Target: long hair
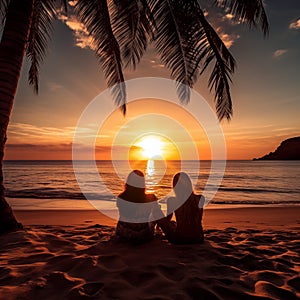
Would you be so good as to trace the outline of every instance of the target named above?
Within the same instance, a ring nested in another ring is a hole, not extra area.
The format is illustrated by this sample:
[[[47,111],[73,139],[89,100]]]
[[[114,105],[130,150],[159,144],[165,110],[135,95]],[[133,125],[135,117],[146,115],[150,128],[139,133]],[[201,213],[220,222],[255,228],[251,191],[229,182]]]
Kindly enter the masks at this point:
[[[137,203],[141,203],[145,202],[145,178],[143,173],[139,170],[132,170],[134,171],[130,172],[128,176],[125,184],[125,188],[124,192],[120,195],[123,199],[128,201]]]
[[[177,198],[183,200],[183,198],[188,199],[193,192],[193,188],[191,180],[189,176],[184,172],[178,172],[173,178],[173,187],[176,197]]]
[[[184,172],[179,172],[174,176],[173,181],[173,187],[177,200],[181,202],[182,204],[180,208],[177,209],[181,211],[181,214],[183,218],[183,222],[188,223],[192,223],[193,219],[193,217],[199,210],[198,203],[196,199],[196,196],[193,191],[193,187],[192,182],[189,176]]]

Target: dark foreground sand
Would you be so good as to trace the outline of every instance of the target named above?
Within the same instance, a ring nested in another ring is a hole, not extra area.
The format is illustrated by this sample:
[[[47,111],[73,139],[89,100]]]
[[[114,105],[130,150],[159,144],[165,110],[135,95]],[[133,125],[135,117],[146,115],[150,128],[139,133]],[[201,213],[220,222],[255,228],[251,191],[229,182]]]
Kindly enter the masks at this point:
[[[203,220],[206,240],[202,245],[173,245],[168,243],[159,232],[153,241],[144,245],[134,246],[117,242],[114,238],[114,221],[95,211],[17,211],[16,215],[25,225],[25,231],[11,233],[0,237],[0,299],[150,299],[279,299],[286,300],[300,298],[300,240],[299,236],[300,222],[300,207],[295,207],[268,208],[206,209]]]

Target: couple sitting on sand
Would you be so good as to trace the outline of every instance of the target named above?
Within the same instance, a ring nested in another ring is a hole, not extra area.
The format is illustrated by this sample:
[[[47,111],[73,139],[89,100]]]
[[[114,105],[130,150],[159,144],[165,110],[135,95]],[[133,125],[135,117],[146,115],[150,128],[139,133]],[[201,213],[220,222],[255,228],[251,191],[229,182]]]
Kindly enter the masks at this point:
[[[173,188],[176,196],[168,198],[167,203],[167,209],[168,215],[165,217],[158,203],[155,194],[145,194],[145,178],[143,173],[138,170],[134,170],[129,175],[126,182],[124,191],[118,196],[117,203],[120,217],[117,225],[116,232],[117,237],[121,240],[136,243],[142,243],[151,240],[154,236],[155,226],[158,226],[163,232],[168,240],[173,243],[197,243],[202,242],[204,238],[202,226],[202,221],[204,198],[203,196],[194,194],[191,180],[187,174],[183,172],[177,173],[173,179]],[[173,210],[175,213],[176,222],[171,220],[173,215]]]

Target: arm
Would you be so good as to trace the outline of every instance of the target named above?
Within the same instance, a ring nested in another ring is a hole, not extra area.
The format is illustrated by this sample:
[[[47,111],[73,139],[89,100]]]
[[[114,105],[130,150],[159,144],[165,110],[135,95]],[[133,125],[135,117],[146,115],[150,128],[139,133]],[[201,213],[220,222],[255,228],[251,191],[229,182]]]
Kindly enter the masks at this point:
[[[203,209],[205,202],[205,197],[202,195],[195,195],[194,193],[195,197],[197,206],[198,206],[201,220],[202,220],[203,214]]]
[[[165,235],[168,240],[172,240],[174,239],[174,235],[176,227],[169,221],[167,217],[164,217],[164,218],[157,220],[157,224],[161,229]]]
[[[167,217],[169,221],[172,219],[173,213],[175,210],[176,205],[175,201],[176,203],[176,198],[174,197],[169,197],[167,200]]]
[[[152,217],[154,221],[155,219],[158,226],[159,226],[167,238],[167,239],[171,240],[174,235],[175,228],[171,221],[166,217],[161,209],[161,206],[157,203],[159,202],[155,202],[153,203],[152,212]]]
[[[200,197],[199,204],[199,208],[202,208],[203,210],[205,202],[205,197],[203,195],[199,195]]]

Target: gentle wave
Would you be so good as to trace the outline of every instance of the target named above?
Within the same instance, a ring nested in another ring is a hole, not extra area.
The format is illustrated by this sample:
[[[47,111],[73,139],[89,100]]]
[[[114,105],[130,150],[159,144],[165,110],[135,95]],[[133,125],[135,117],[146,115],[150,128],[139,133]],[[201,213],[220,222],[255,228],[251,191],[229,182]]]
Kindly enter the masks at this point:
[[[282,162],[227,161],[226,172],[220,187],[212,181],[206,185],[206,181],[210,173],[210,162],[201,162],[201,171],[193,161],[189,161],[186,165],[186,171],[194,181],[196,193],[203,193],[203,188],[209,192],[219,189],[211,203],[222,204],[277,204],[300,203],[300,189],[299,185],[300,171],[300,161]],[[59,199],[82,200],[86,199],[82,193],[75,177],[71,161],[4,161],[4,169],[6,193],[7,198],[42,199]],[[90,193],[87,194],[89,199],[115,201],[115,197],[124,189],[124,180],[128,174],[125,163],[118,163],[120,172],[117,176],[110,162],[97,162],[102,179],[107,187],[114,194],[109,194],[108,190],[99,186],[91,174],[91,168],[89,162],[82,161],[82,172],[87,180],[86,184]],[[174,174],[180,170],[180,162],[173,161],[163,177],[162,177],[160,168],[155,175],[146,178],[148,192],[154,192],[160,200],[172,191],[172,179]]]
[[[283,203],[282,201],[278,201],[264,200],[265,201],[257,200],[249,200],[245,201],[241,200],[229,200],[225,201],[217,200],[212,200],[211,202],[212,204],[229,205],[261,205],[278,204],[282,204],[286,205],[293,204],[299,204],[300,206],[300,200],[286,201]]]
[[[38,189],[30,189],[14,191],[6,190],[6,194],[5,192],[6,197],[11,198],[45,199],[63,199],[80,200],[84,200],[87,198],[80,192],[70,192],[62,190],[58,190],[49,188],[46,188],[42,190]],[[89,200],[103,200],[114,201],[115,197],[111,195],[106,195],[102,193],[97,194],[93,193],[87,193],[86,196],[87,196]]]
[[[49,199],[82,200],[86,200],[86,197],[80,192],[70,192],[48,188],[42,190],[38,189],[30,189],[15,191],[6,190],[6,197],[11,198],[34,199]],[[273,204],[277,204],[282,203],[282,201],[270,200],[228,200],[230,199],[225,200],[215,199],[211,201],[212,204],[233,205],[243,204],[256,205]],[[101,193],[97,194],[91,193],[86,194],[88,200],[98,200],[115,201],[116,197],[112,195],[108,195]],[[300,200],[286,200],[283,204],[300,204]],[[158,202],[162,203],[166,203],[166,198],[161,197],[163,198]],[[239,189],[239,191],[244,191],[244,189]],[[253,189],[254,193],[258,190]],[[235,189],[229,189],[234,190]]]
[[[287,194],[294,193],[294,190],[287,190],[271,189],[273,190],[267,189],[247,188],[233,188],[225,187],[221,187],[217,190],[221,191],[234,192],[257,193],[280,193]]]
[[[163,189],[170,189],[173,187],[166,185],[157,185],[156,188]]]

